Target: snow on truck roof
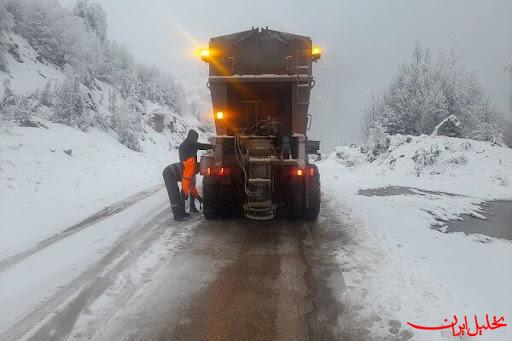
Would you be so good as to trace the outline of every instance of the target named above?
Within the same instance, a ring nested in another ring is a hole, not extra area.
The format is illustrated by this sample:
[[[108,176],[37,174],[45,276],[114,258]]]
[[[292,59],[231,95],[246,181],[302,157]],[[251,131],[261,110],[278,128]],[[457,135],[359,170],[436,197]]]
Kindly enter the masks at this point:
[[[276,40],[286,43],[290,41],[305,41],[303,40],[311,41],[311,38],[307,36],[298,35],[290,33],[272,30],[265,28],[253,28],[253,29],[230,34],[222,36],[214,37],[210,39],[211,42],[230,43],[236,44],[243,41],[249,41],[252,39],[256,38],[259,40],[265,39],[266,36],[268,40]]]

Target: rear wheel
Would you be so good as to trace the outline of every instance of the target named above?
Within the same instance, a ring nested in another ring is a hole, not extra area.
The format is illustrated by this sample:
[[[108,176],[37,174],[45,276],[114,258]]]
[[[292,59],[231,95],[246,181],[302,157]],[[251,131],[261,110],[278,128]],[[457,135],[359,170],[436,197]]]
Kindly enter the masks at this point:
[[[308,196],[306,199],[308,200],[308,209],[304,213],[304,218],[309,221],[313,221],[317,219],[320,210],[321,196],[320,181],[320,177],[318,169],[316,165],[309,166],[314,170],[314,175],[309,177],[309,181]]]
[[[206,219],[229,218],[232,216],[234,207],[234,201],[232,189],[230,185],[220,184],[215,182],[205,181],[203,178],[203,213]]]
[[[218,184],[218,210],[220,218],[228,218],[232,217],[234,208],[233,196],[232,187],[229,185]]]
[[[304,191],[304,183],[302,177],[291,177],[289,185],[288,197],[289,215],[289,219],[299,219],[302,217],[304,205],[303,206],[304,201],[303,197]]]
[[[207,183],[203,178],[203,213],[206,219],[210,220],[215,219],[218,217],[217,202],[218,204],[218,195],[217,184],[213,183]]]

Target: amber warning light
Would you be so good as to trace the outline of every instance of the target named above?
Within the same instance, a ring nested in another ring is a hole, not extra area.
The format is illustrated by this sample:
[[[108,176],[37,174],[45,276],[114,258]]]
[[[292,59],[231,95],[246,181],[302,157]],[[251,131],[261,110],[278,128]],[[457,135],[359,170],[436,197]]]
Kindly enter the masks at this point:
[[[320,59],[322,54],[322,52],[321,48],[317,47],[314,47],[312,50],[312,57],[313,61],[316,61]]]
[[[224,117],[224,113],[221,111],[220,111],[216,113],[215,118],[218,120],[222,120]]]
[[[210,55],[210,52],[208,48],[204,48],[199,51],[199,54],[201,58],[201,60],[207,62]]]

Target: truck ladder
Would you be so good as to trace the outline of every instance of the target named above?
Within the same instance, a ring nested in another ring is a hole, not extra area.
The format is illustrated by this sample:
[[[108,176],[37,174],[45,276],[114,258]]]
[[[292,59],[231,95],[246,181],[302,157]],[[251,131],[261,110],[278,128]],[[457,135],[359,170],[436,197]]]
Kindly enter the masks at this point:
[[[274,218],[275,214],[275,206],[272,202],[272,159],[270,155],[266,156],[249,156],[247,165],[248,175],[247,184],[250,191],[247,202],[244,206],[245,215],[249,218],[259,220],[268,220]]]
[[[301,54],[302,51],[298,50],[297,52],[296,61],[297,62],[296,67],[297,89],[297,105],[309,105],[309,98],[311,87],[311,76],[310,59],[308,55],[305,59]]]

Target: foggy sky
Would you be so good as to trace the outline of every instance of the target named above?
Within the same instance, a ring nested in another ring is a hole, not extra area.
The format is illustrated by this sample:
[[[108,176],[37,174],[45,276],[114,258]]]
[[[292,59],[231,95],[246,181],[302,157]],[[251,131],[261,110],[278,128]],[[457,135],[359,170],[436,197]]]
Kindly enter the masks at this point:
[[[356,141],[360,136],[359,123],[362,112],[372,93],[379,93],[388,85],[396,71],[399,63],[409,61],[414,45],[418,42],[432,50],[433,54],[455,47],[463,50],[468,68],[479,76],[485,88],[489,89],[494,103],[508,111],[512,83],[504,70],[505,65],[512,61],[512,0],[346,0],[342,1],[328,0],[261,0],[255,1],[229,0],[221,1],[189,0],[95,0],[102,4],[109,16],[109,37],[126,45],[140,62],[157,65],[173,73],[177,79],[203,79],[206,84],[207,66],[191,55],[195,47],[206,46],[210,37],[249,29],[257,26],[307,35],[325,50],[323,59],[314,66],[317,82],[311,111],[314,116],[312,132],[313,137],[322,139],[323,150],[341,142]],[[75,0],[60,0],[68,5]]]

